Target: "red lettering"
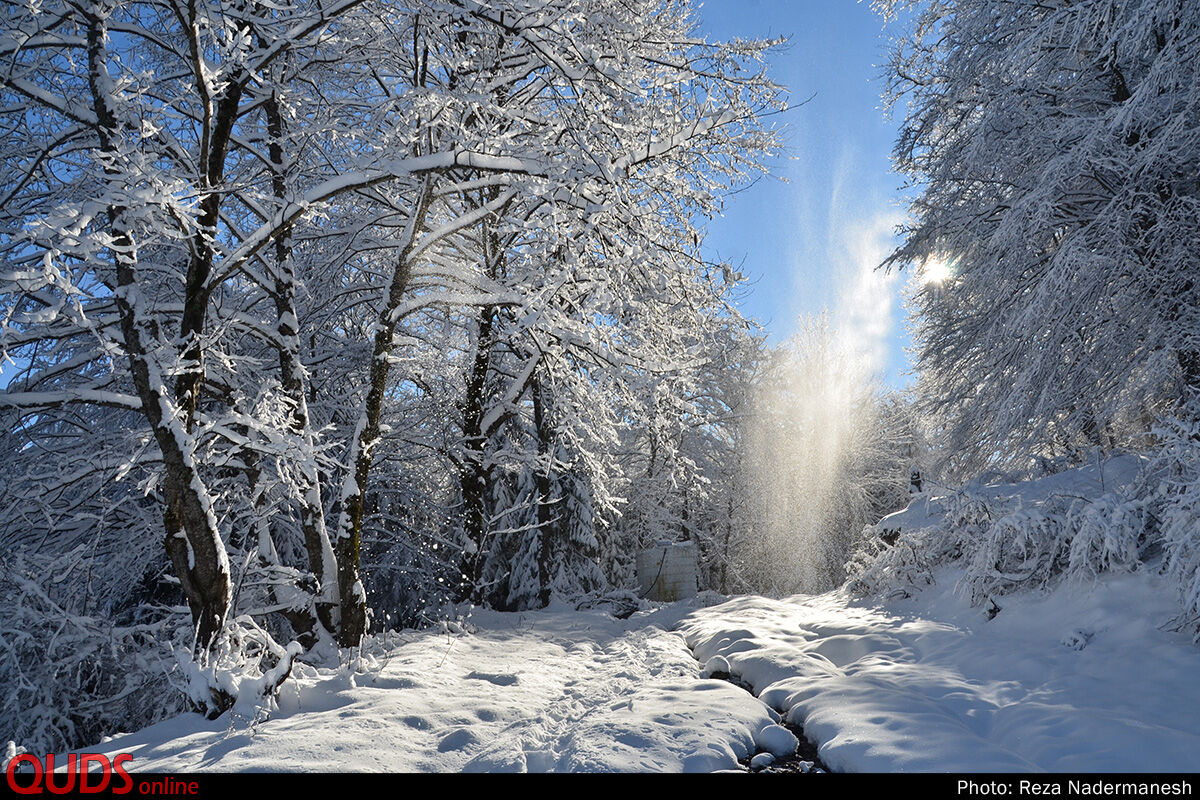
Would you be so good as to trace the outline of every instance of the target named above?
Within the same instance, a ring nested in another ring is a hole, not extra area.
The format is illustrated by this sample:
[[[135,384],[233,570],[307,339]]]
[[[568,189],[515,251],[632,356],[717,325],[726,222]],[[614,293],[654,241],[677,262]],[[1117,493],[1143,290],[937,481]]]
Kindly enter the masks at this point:
[[[77,764],[77,756],[73,754],[68,754],[68,765],[66,773],[66,782],[64,786],[56,786],[53,777],[55,773],[54,756],[51,754],[46,756],[45,785],[48,791],[55,794],[65,794],[74,790]]]
[[[79,784],[79,793],[99,793],[107,787],[111,779],[111,766],[107,757],[102,754],[83,754],[80,761]],[[90,773],[89,768],[89,763],[100,763],[102,779],[95,787],[89,785],[88,778]]]
[[[9,788],[14,792],[20,794],[38,794],[42,792],[43,767],[41,761],[33,755],[25,753],[17,756],[9,761],[6,771],[6,775]],[[30,786],[24,788],[18,784],[16,778],[16,768],[23,763],[33,764],[33,780]]]
[[[123,788],[118,788],[114,786],[111,791],[115,794],[125,794],[131,792],[134,784],[132,779],[124,767],[124,764],[132,761],[132,755],[128,753],[123,753],[116,756],[113,763],[113,768],[117,775],[121,777],[125,782]]]

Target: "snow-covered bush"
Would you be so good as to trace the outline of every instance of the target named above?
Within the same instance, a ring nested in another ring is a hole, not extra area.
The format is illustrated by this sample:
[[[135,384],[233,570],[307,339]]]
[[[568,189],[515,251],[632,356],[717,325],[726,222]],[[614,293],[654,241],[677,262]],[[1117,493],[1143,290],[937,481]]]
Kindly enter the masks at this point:
[[[862,535],[846,566],[847,584],[851,591],[861,595],[909,596],[909,591],[933,584],[933,569],[940,564],[959,558],[963,554],[964,541],[992,519],[992,511],[985,499],[963,490],[940,500],[939,510],[944,509],[945,523],[911,528],[896,528],[893,515],[863,529]],[[928,498],[920,497],[915,503],[929,503]]]
[[[243,615],[225,625],[213,648],[194,656],[191,648],[176,648],[176,656],[184,682],[182,687],[194,708],[210,718],[215,718],[231,708],[257,716],[260,710],[271,711],[277,691],[290,674],[296,658],[303,650],[296,641],[282,646],[248,616]]]
[[[963,582],[973,603],[981,604],[994,595],[1002,595],[1023,587],[1042,587],[1063,570],[1070,538],[1064,511],[1057,500],[1049,507],[1022,507],[1019,503],[1010,511],[1002,514],[978,536],[967,540],[968,560]]]
[[[121,625],[107,619],[73,613],[53,597],[54,565],[49,559],[32,560],[19,557],[0,563],[0,671],[0,717],[4,722],[0,738],[12,740],[33,753],[55,752],[92,743],[118,730],[134,730],[186,710],[185,697],[173,688],[175,661],[171,648],[180,631],[186,631],[186,613],[177,609],[145,609],[141,621]]]
[[[1105,494],[1085,506],[1075,514],[1072,520],[1074,531],[1069,547],[1067,569],[1069,576],[1080,579],[1094,578],[1101,573],[1127,571],[1136,567],[1146,542],[1149,519],[1145,502],[1139,497],[1129,498],[1114,494]]]
[[[1149,494],[1149,502],[1164,552],[1163,570],[1176,581],[1182,608],[1177,622],[1180,628],[1189,631],[1200,641],[1200,424],[1193,419],[1167,419],[1156,431],[1162,444],[1154,464],[1160,476],[1155,491]]]
[[[1152,541],[1149,531],[1150,514],[1142,496],[1146,480],[1135,481],[1130,466],[1138,463],[1130,457],[1112,460],[1112,471],[1124,478],[1112,491],[1105,491],[1103,473],[1109,464],[1079,469],[1033,481],[1006,486],[982,486],[976,481],[943,498],[920,497],[909,509],[865,528],[860,544],[847,567],[851,590],[867,596],[902,593],[932,583],[934,567],[959,560],[964,568],[960,582],[973,604],[982,605],[993,597],[1027,589],[1045,587],[1061,579],[1090,580],[1103,573],[1136,569]]]
[[[302,647],[294,641],[283,647],[246,615],[227,622],[214,648],[193,659],[195,637],[186,608],[144,605],[109,618],[77,613],[71,591],[55,584],[70,573],[62,568],[65,559],[19,554],[0,563],[0,657],[0,738],[14,741],[28,752],[43,753],[87,746],[117,731],[133,731],[191,709],[214,717],[231,708],[271,710],[275,693],[287,677]]]
[[[846,565],[847,585],[852,592],[863,596],[910,597],[910,589],[933,585],[932,569],[939,561],[931,557],[922,546],[922,542],[911,536],[904,537],[890,545],[877,536],[868,536],[852,554]]]

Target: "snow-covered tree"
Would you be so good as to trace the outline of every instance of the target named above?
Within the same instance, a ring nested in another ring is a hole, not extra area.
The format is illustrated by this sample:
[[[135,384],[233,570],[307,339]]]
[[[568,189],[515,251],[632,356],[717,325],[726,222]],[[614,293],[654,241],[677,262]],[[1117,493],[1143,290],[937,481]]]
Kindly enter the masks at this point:
[[[918,358],[929,409],[942,417],[949,457],[964,476],[998,462],[1015,466],[1030,455],[1071,460],[1089,448],[1109,449],[1148,429],[1149,414],[1178,404],[1200,388],[1196,273],[1200,250],[1200,64],[1194,56],[1200,31],[1200,7],[1185,0],[1091,0],[1087,2],[908,2],[889,0],[875,4],[887,14],[906,14],[910,21],[886,68],[892,105],[905,113],[894,159],[916,190],[902,244],[887,263],[923,267],[928,280],[918,297]]]
[[[4,171],[0,174],[0,349],[12,374],[0,395],[5,420],[3,491],[32,498],[0,514],[4,544],[54,559],[87,545],[103,591],[74,593],[83,609],[169,597],[174,582],[190,604],[197,653],[212,649],[240,614],[285,617],[272,629],[312,645],[332,633],[340,645],[357,645],[368,627],[368,585],[409,620],[455,595],[464,572],[473,597],[492,544],[510,506],[529,510],[525,552],[506,561],[537,567],[537,580],[506,592],[526,603],[556,587],[591,588],[599,581],[603,529],[620,515],[620,431],[636,424],[641,377],[685,375],[704,356],[704,310],[723,308],[722,290],[698,258],[701,219],[716,212],[726,189],[754,173],[777,139],[762,115],[782,107],[782,91],[763,74],[764,42],[713,43],[697,38],[687,3],[556,0],[535,8],[519,2],[109,2],[8,4],[0,44]]]

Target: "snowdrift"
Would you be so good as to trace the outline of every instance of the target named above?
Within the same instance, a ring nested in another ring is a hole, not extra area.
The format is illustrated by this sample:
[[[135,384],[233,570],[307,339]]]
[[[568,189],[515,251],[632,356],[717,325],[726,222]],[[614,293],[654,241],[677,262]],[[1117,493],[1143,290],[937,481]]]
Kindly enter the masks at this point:
[[[716,659],[791,723],[801,725],[831,769],[857,771],[1193,771],[1200,767],[1200,651],[1179,628],[1177,592],[1153,517],[1153,496],[1145,492],[1148,463],[1132,455],[1033,481],[1009,485],[974,485],[947,497],[922,497],[867,531],[867,545],[853,565],[853,580],[836,593],[775,600],[747,596],[692,614],[680,627],[700,662]]]

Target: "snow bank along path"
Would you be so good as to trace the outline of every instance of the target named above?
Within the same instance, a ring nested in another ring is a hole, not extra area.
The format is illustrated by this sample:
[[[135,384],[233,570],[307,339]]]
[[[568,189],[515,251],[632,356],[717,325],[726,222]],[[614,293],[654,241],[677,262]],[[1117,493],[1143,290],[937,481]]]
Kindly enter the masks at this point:
[[[852,601],[841,593],[776,600],[748,596],[696,611],[680,627],[697,658],[729,671],[818,743],[821,758],[836,771],[1197,771],[1200,765],[1200,650],[1187,637],[1154,627],[1177,612],[1171,588],[1151,569],[1105,578],[1089,586],[1067,585],[1054,592],[1001,597],[1002,611],[990,622],[979,608],[971,608],[954,590],[957,574],[943,569],[934,589],[882,608]]]
[[[279,707],[266,722],[184,715],[138,732],[111,738],[89,752],[133,753],[133,768],[142,771],[708,771],[737,767],[737,761],[755,753],[754,735],[775,721],[765,705],[726,681],[700,679],[697,664],[678,633],[670,631],[698,602],[692,601],[617,620],[600,611],[511,614],[476,611],[472,635],[413,633],[364,671],[315,669],[301,664],[284,688]]]

